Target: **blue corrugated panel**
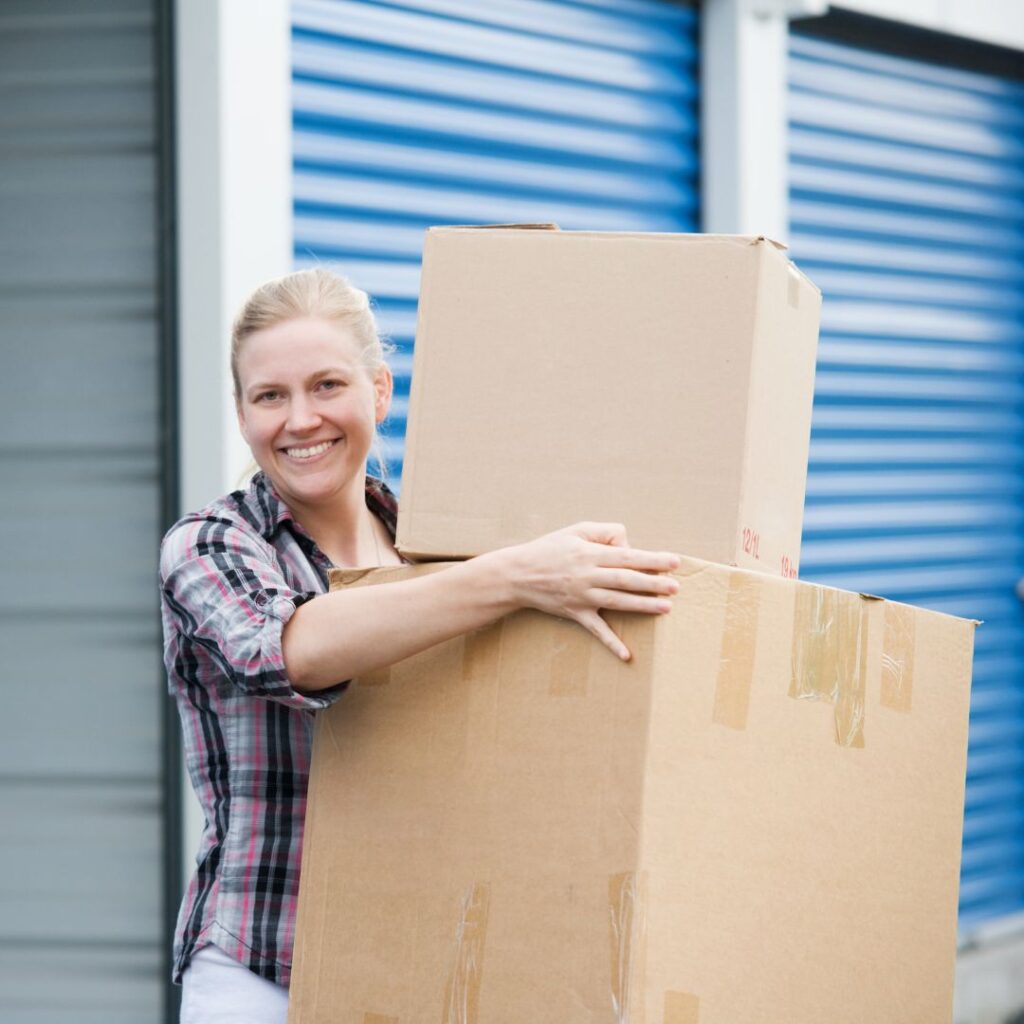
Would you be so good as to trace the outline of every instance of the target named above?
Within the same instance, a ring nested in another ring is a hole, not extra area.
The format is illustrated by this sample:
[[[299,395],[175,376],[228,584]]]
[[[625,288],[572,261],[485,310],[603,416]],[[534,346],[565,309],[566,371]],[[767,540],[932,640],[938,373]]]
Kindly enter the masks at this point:
[[[1024,568],[1024,84],[794,35],[791,40],[790,107],[791,242],[795,259],[823,289],[824,301],[801,575],[844,588],[871,592],[987,622],[977,634],[969,755],[960,914],[961,928],[1024,909],[1024,613],[1014,590]]]
[[[694,11],[666,0],[398,0],[386,3],[357,0],[294,0],[292,7],[295,257],[297,266],[330,261],[376,298],[382,328],[395,344],[396,399],[388,433],[390,468],[395,481],[400,475],[423,232],[433,224],[554,221],[566,229],[687,231],[697,227],[697,25]]]

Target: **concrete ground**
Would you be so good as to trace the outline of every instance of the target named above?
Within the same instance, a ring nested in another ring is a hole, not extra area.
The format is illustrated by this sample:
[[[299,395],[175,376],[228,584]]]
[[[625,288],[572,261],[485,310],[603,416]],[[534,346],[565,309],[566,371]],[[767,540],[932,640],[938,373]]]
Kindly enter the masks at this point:
[[[1024,921],[1016,921],[998,931],[978,936],[976,941],[963,945],[958,955],[954,1007],[954,1024],[1024,1024]]]

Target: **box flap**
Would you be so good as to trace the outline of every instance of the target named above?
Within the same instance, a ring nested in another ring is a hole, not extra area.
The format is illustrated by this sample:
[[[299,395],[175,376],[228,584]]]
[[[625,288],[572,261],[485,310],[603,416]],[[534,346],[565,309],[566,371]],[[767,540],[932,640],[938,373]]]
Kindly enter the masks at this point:
[[[449,230],[534,230],[561,231],[559,225],[553,222],[539,222],[535,223],[512,223],[490,224],[458,224],[430,226],[427,232],[433,232]]]
[[[765,242],[773,246],[777,249],[784,252],[789,250],[786,244],[764,235],[759,235],[754,237],[753,238],[751,244],[756,244]]]

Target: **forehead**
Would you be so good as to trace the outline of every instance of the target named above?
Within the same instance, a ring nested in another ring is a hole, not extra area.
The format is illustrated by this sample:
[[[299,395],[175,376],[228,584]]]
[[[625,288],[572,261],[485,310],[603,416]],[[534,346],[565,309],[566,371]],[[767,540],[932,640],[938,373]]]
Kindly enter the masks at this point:
[[[275,378],[303,377],[327,366],[355,367],[359,361],[359,346],[351,329],[344,325],[316,318],[302,318],[282,322],[255,332],[243,341],[238,356],[238,371],[243,381],[269,375]]]

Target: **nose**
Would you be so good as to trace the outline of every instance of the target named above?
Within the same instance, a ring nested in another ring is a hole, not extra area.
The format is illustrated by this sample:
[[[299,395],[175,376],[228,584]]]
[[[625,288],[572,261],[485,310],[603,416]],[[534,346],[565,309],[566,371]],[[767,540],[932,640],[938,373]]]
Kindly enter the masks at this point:
[[[291,432],[299,434],[309,432],[316,429],[320,424],[321,418],[315,407],[305,395],[298,395],[290,402],[286,428]]]

